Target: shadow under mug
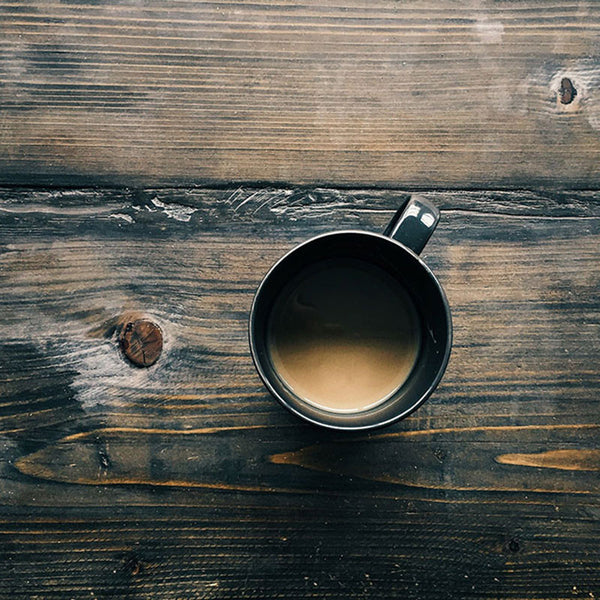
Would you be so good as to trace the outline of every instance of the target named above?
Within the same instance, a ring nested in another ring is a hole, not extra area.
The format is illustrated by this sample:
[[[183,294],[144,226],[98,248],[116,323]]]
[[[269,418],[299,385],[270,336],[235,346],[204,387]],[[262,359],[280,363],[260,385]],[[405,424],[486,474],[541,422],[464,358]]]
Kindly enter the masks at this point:
[[[452,342],[452,326],[449,305],[440,283],[419,256],[439,221],[439,210],[426,199],[414,196],[395,215],[382,234],[351,230],[327,233],[313,238],[292,249],[271,268],[259,286],[252,305],[249,322],[249,339],[252,356],[257,370],[266,387],[277,400],[291,412],[313,424],[337,430],[361,430],[384,426],[400,420],[419,407],[432,393],[441,379],[448,363]],[[343,413],[330,411],[307,402],[294,393],[277,371],[271,358],[268,341],[269,319],[275,303],[288,282],[306,268],[325,260],[338,258],[364,261],[382,269],[396,279],[410,295],[418,315],[421,340],[416,361],[406,381],[384,401],[369,409]]]

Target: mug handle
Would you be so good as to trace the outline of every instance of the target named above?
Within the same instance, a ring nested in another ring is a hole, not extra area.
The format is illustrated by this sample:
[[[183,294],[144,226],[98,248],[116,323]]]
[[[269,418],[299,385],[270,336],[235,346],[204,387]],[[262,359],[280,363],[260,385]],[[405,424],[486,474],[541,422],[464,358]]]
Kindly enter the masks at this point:
[[[384,235],[392,238],[406,246],[417,254],[420,254],[434,231],[440,218],[440,212],[430,201],[423,197],[417,195],[411,197],[407,204],[398,210],[383,232]]]

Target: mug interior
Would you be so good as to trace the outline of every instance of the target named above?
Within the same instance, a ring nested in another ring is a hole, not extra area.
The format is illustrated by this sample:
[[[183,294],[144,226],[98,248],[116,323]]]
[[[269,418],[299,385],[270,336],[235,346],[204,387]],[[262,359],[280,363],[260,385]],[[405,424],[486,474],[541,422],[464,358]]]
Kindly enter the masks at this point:
[[[402,418],[417,408],[434,390],[446,367],[451,345],[451,322],[448,304],[442,289],[435,277],[418,256],[397,241],[378,234],[355,231],[345,231],[326,234],[305,242],[286,255],[270,270],[257,291],[250,316],[250,342],[253,358],[258,371],[266,386],[281,403],[293,412],[312,423],[336,429],[356,430],[382,426]],[[282,381],[272,363],[268,345],[268,322],[275,302],[289,280],[308,266],[323,260],[336,258],[366,261],[386,271],[400,282],[410,295],[419,315],[421,334],[421,344],[416,363],[405,383],[384,402],[368,410],[340,414],[311,405],[295,395]]]

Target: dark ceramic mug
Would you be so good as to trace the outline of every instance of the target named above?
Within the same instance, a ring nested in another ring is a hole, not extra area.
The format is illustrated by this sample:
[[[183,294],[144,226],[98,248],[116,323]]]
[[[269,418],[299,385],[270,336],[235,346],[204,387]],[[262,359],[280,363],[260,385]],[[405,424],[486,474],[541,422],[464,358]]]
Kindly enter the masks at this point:
[[[414,196],[398,211],[382,234],[351,230],[328,233],[311,239],[292,249],[271,268],[259,286],[252,305],[249,322],[249,334],[251,353],[258,372],[266,387],[281,404],[298,416],[316,425],[339,430],[362,430],[388,425],[403,418],[420,406],[432,393],[441,379],[449,359],[452,341],[452,329],[450,309],[444,291],[433,273],[418,256],[433,232],[439,220],[439,211],[426,199]],[[274,304],[289,281],[306,268],[325,260],[339,258],[359,259],[385,271],[400,282],[410,296],[417,311],[421,339],[416,361],[405,382],[382,402],[369,409],[343,413],[327,410],[304,400],[292,391],[274,365],[269,347],[268,334],[269,321]]]

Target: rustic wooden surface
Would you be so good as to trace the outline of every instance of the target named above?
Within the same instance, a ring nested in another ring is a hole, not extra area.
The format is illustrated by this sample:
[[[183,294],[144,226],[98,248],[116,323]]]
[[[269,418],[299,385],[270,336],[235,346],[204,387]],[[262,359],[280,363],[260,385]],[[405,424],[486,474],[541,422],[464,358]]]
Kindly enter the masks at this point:
[[[488,2],[307,1],[207,2],[152,0],[0,0],[0,185],[0,290],[0,596],[1,600],[104,599],[269,599],[556,600],[600,598],[600,298],[600,3],[523,0]],[[410,189],[419,188],[442,209],[442,222],[424,254],[446,288],[454,316],[455,340],[449,370],[435,395],[411,417],[393,427],[369,434],[345,435],[317,430],[289,415],[267,395],[252,366],[246,336],[248,311],[256,286],[273,261],[302,239],[337,227],[381,230]],[[139,369],[122,355],[125,338],[133,362],[151,362],[157,355],[141,353],[139,333],[126,328],[145,319],[159,326],[164,345],[155,365]]]
[[[405,422],[371,434],[345,435],[317,430],[291,416],[267,395],[253,369],[247,343],[247,316],[255,287],[272,262],[297,242],[326,230],[349,227],[380,231],[407,193],[394,191],[232,187],[219,189],[55,190],[4,188],[0,193],[0,597],[8,599],[100,598],[207,599],[278,598],[559,599],[600,598],[600,418],[598,365],[600,357],[600,192],[427,192],[442,211],[442,220],[424,255],[446,288],[454,315],[455,343],[447,374],[435,395]],[[119,349],[118,332],[124,321],[150,317],[163,331],[165,348],[154,366],[142,370],[126,362]]]
[[[513,187],[593,188],[600,186],[600,4],[595,0],[571,2],[524,0],[485,2],[371,0],[226,2],[194,2],[186,0],[0,0],[0,183],[148,185],[235,181],[339,184],[344,186]],[[561,104],[560,83],[566,76],[577,91],[570,104]]]

